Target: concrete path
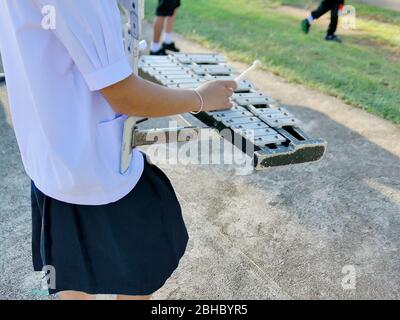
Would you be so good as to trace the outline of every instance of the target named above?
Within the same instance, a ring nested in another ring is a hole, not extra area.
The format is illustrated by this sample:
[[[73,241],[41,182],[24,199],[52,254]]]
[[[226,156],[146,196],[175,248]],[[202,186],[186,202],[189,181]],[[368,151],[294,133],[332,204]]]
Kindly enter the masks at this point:
[[[400,143],[400,128],[386,121],[349,106],[337,99],[286,81],[267,72],[257,71],[251,77],[258,86],[286,105],[288,109],[304,122],[306,131],[316,137],[323,137],[330,143],[326,158],[320,162],[272,169],[243,176],[237,175],[233,166],[180,166],[166,165],[162,166],[172,180],[181,201],[191,238],[188,250],[179,268],[164,288],[154,296],[160,299],[282,299],[288,298],[309,299],[400,299]],[[1,85],[0,90],[0,184],[0,268],[2,276],[0,287],[0,299],[39,299],[45,298],[31,292],[39,286],[39,275],[32,274],[30,263],[30,227],[29,182],[23,172],[14,136],[3,109],[8,110],[5,87]],[[356,286],[354,290],[344,290],[342,286],[343,270],[356,270]],[[180,38],[178,43],[185,52],[202,52],[211,51]],[[232,63],[239,69],[246,68],[242,63]]]

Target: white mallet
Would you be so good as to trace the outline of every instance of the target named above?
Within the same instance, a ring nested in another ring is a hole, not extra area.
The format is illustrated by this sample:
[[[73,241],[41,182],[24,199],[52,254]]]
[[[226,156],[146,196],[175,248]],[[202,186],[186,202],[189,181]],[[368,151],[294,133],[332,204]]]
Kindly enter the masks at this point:
[[[235,80],[235,82],[239,83],[241,81],[245,78],[248,74],[256,69],[261,66],[261,62],[258,60],[257,60],[253,62],[252,66],[251,66],[237,77]]]

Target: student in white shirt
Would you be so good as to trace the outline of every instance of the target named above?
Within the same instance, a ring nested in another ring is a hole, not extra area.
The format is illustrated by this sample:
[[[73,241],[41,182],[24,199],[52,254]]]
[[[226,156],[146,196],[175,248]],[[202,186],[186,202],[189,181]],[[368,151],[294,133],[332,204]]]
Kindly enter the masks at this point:
[[[119,171],[119,164],[123,123],[127,116],[159,117],[199,110],[201,103],[200,95],[204,101],[204,110],[225,109],[231,106],[229,99],[237,85],[232,81],[214,81],[201,86],[197,91],[170,89],[153,84],[133,75],[123,48],[119,10],[115,0],[26,0],[22,1],[2,0],[0,4],[0,49],[5,70],[13,124],[25,169],[32,181],[32,218],[33,225],[32,244],[34,269],[38,271],[49,265],[56,269],[56,284],[49,289],[49,293],[61,293],[62,299],[91,299],[93,294],[116,294],[121,299],[146,298],[161,287],[176,268],[185,250],[188,239],[179,204],[168,178],[156,167],[148,163],[139,151],[134,150],[130,170],[122,176]],[[43,28],[43,16],[55,11],[55,28]]]

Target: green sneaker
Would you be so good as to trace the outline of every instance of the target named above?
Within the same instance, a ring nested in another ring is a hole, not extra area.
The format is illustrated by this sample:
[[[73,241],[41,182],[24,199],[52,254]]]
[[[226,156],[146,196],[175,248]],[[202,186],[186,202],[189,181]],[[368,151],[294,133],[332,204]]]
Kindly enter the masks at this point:
[[[307,19],[305,19],[301,21],[301,27],[302,31],[306,34],[308,34],[311,26]]]

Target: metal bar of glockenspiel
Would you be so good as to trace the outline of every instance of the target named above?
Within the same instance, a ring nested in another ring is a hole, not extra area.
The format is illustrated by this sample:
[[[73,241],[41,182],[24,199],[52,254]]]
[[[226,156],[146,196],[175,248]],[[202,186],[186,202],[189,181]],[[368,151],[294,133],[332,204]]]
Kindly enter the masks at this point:
[[[324,140],[307,137],[297,126],[301,123],[276,101],[270,97],[259,92],[248,82],[244,80],[239,84],[243,89],[237,90],[233,98],[237,105],[231,110],[202,113],[195,117],[208,125],[220,128],[228,128],[256,147],[254,154],[254,161],[256,169],[262,169],[266,167],[306,162],[319,160],[323,155],[327,145]],[[222,79],[236,79],[231,73],[233,69],[226,65],[224,61],[213,61],[209,57],[205,58],[201,57],[194,59],[188,53],[183,56],[173,55],[177,61],[177,65],[189,70],[203,80]],[[170,87],[194,87],[198,83],[184,83],[179,76],[175,77],[172,73],[170,79],[175,79],[176,84],[166,84]],[[157,71],[149,75],[154,79],[165,85],[166,79],[162,79],[162,70],[158,76]],[[252,139],[247,137],[247,133],[254,134]],[[158,64],[154,69],[159,69],[162,64]],[[203,66],[200,61],[208,60]],[[212,75],[213,71],[221,74]]]
[[[307,161],[313,161],[321,158],[326,148],[326,142],[319,139],[311,139],[307,138],[303,141],[299,141],[284,130],[279,128],[286,125],[290,127],[297,126],[302,123],[285,110],[273,99],[261,93],[256,92],[249,87],[249,93],[235,93],[233,100],[239,105],[245,105],[249,111],[253,112],[258,117],[264,114],[264,119],[260,118],[269,124],[270,127],[268,133],[275,133],[272,135],[260,136],[254,140],[254,144],[259,146],[271,144],[277,146],[276,150],[267,146],[254,154],[256,169],[261,169],[271,165],[276,165],[276,161],[281,161],[281,156],[287,156],[288,161],[299,162],[302,157],[307,157]],[[213,113],[207,113],[216,120],[228,126],[235,132],[241,135],[245,134],[246,130],[243,130],[242,126],[257,127],[260,123],[244,123],[236,125],[230,125],[229,121],[222,121],[224,118],[213,117]],[[288,136],[290,141],[289,146],[280,146],[280,143],[286,142]],[[203,76],[209,80],[214,76],[208,74]],[[241,78],[240,75],[236,80],[243,79],[243,73]],[[236,120],[247,122],[246,119]],[[254,70],[257,64],[249,70]],[[265,108],[258,108],[265,104]],[[280,135],[280,131],[287,134]],[[255,129],[261,132],[261,129]],[[212,66],[207,69],[212,69]],[[222,78],[220,76],[215,78]]]

